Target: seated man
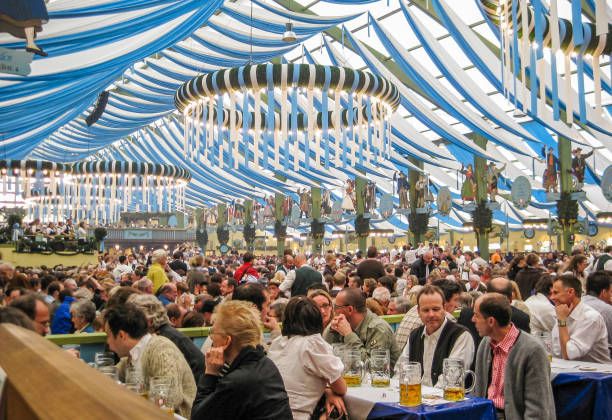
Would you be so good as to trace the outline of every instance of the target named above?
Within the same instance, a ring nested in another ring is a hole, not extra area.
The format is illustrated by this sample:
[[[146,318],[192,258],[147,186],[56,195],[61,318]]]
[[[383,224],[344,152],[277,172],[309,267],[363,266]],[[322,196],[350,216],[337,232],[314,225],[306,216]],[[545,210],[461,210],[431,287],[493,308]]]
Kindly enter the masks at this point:
[[[408,357],[411,362],[417,362],[421,363],[423,374],[423,386],[435,386],[438,382],[438,378],[442,372],[444,358],[457,358],[463,360],[466,369],[470,367],[473,359],[475,350],[473,340],[468,330],[464,327],[456,323],[448,321],[445,316],[446,312],[444,308],[445,299],[443,291],[439,287],[427,285],[417,294],[417,301],[418,313],[424,325],[413,330],[410,335],[409,340],[403,352],[404,356]]]
[[[553,284],[553,289],[551,299],[555,304],[557,315],[557,325],[553,326],[551,341],[554,356],[568,360],[576,360],[599,363],[612,363],[608,347],[608,335],[603,317],[594,309],[581,301],[582,290],[580,280],[573,275],[567,274],[559,277]]]
[[[164,307],[172,303],[176,302],[178,292],[176,284],[169,282],[161,286],[159,290],[159,294],[158,298]]]
[[[345,288],[337,295],[334,307],[336,315],[324,332],[323,337],[328,343],[344,343],[347,347],[360,350],[364,361],[369,358],[372,349],[389,349],[392,370],[401,353],[392,330],[388,323],[378,317],[366,308],[366,300],[363,294],[357,288]]]
[[[548,274],[543,274],[536,284],[535,289],[535,293],[525,301],[525,302],[530,312],[530,327],[532,331],[551,332],[556,322],[556,313],[554,304],[551,302],[550,297],[554,278]]]
[[[42,297],[32,293],[20,297],[11,302],[9,306],[19,309],[29,317],[34,323],[35,329],[40,335],[44,336],[49,333],[50,315],[49,308]]]
[[[608,344],[612,355],[612,275],[603,271],[599,271],[590,274],[587,279],[586,288],[586,294],[582,300],[586,304],[590,306],[602,315],[605,323],[608,334]]]
[[[169,376],[173,378],[170,406],[179,414],[188,418],[196,395],[196,384],[191,370],[181,352],[171,341],[164,337],[148,333],[148,324],[145,314],[132,304],[125,304],[111,307],[104,316],[108,347],[122,359],[119,363],[119,380],[125,381],[126,371],[129,366],[141,370],[144,381],[148,383],[150,378],[158,376]]]
[[[550,373],[550,364],[544,347],[533,337],[515,327],[511,320],[512,312],[509,300],[499,293],[489,293],[477,299],[474,309],[473,319],[479,334],[483,338],[478,348],[476,359],[476,380],[473,395],[492,400],[498,412],[498,419],[538,419],[547,420],[555,418],[555,404],[552,391]]]

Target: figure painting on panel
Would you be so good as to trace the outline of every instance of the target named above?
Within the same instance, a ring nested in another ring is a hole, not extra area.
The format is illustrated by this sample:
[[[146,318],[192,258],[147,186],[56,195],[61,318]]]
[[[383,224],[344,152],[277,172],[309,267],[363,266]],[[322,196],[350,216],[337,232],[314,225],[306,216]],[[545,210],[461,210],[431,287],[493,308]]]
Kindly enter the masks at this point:
[[[557,175],[559,170],[559,163],[558,159],[554,154],[554,150],[551,146],[546,151],[546,147],[543,147],[542,152],[545,158],[546,168],[543,175],[543,186],[548,194],[551,190],[556,193],[558,192],[558,179]]]
[[[266,221],[271,221],[275,219],[275,206],[274,197],[272,196],[266,196],[265,200],[264,217]]]
[[[305,217],[303,218],[307,218],[309,217],[310,201],[310,196],[309,191],[307,188],[303,188],[305,189],[299,190],[299,196],[300,200],[299,204],[300,210],[300,218]]]
[[[2,0],[0,3],[0,32],[7,32],[18,38],[26,39],[26,51],[42,56],[47,56],[47,53],[42,50],[34,41],[37,33],[42,31],[42,26],[47,23],[49,18],[46,6],[44,0]]]
[[[498,181],[500,173],[506,168],[506,164],[503,165],[501,169],[496,168],[495,164],[491,161],[487,167],[486,177],[487,187],[487,191],[489,194],[491,203],[496,201],[495,197],[498,193]]]
[[[422,174],[419,174],[418,180],[415,185],[415,202],[416,208],[425,208],[426,203],[425,200],[425,194],[427,187],[427,182]]]
[[[355,210],[355,183],[352,179],[347,179],[344,192],[344,196],[342,200],[342,208],[343,212],[348,213],[353,213]]]
[[[321,208],[321,214],[327,216],[331,214],[331,194],[329,189],[324,189],[322,193]]]
[[[285,196],[285,198],[283,201],[283,207],[282,205],[283,213],[283,218],[286,219],[290,217],[291,210],[293,205],[293,198],[289,196]]]
[[[399,198],[399,208],[404,209],[408,208],[409,204],[408,198],[409,186],[406,174],[402,172],[400,172],[397,178],[397,187]]]
[[[243,224],[244,214],[244,205],[240,200],[236,200],[234,204],[234,224]]]
[[[368,182],[366,190],[366,212],[370,212],[369,213],[373,212],[376,208],[376,186],[375,182],[369,181]]]
[[[475,178],[472,164],[468,164],[467,169],[462,165],[460,172],[465,175],[465,179],[461,191],[462,200],[467,201],[473,201],[477,190],[477,183]]]
[[[206,220],[207,225],[216,225],[217,223],[217,206],[215,205],[209,210],[207,215]]]
[[[586,154],[582,154],[582,148],[578,148],[572,151],[572,153],[574,156],[572,160],[572,173],[574,176],[574,186],[579,189],[582,188],[584,181],[584,174],[586,167],[586,158],[590,157],[595,152],[592,150]]]

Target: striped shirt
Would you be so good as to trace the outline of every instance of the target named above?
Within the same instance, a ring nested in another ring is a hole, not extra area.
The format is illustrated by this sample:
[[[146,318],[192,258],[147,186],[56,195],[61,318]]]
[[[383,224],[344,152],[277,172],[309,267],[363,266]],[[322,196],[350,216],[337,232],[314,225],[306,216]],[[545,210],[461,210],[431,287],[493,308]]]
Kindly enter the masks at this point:
[[[488,399],[492,400],[496,408],[503,410],[504,408],[504,369],[508,358],[509,352],[514,345],[519,334],[519,330],[511,323],[511,328],[501,342],[495,343],[491,339],[490,344],[493,355],[492,366],[491,383],[488,389],[487,395]]]

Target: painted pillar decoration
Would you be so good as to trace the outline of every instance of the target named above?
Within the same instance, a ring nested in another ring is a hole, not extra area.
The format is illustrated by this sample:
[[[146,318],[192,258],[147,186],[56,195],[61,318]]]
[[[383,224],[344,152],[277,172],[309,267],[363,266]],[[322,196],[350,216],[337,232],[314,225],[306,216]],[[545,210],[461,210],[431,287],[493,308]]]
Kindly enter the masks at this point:
[[[227,243],[229,242],[229,230],[227,227],[227,206],[224,204],[219,204],[217,208],[218,215],[217,220],[217,238],[219,242],[219,251],[223,254],[227,253],[228,249]]]
[[[351,180],[352,179],[347,179],[345,184],[344,193],[342,200],[342,212],[350,214],[355,213],[356,205],[356,192],[355,181]]]
[[[276,193],[274,197],[275,211],[275,215],[274,234],[276,238],[277,246],[277,255],[282,257],[285,247],[285,242],[287,235],[286,231],[287,227],[282,210],[285,197],[284,194]]]
[[[559,159],[555,155],[553,147],[549,147],[543,146],[541,153],[544,157],[545,168],[542,179],[543,186],[547,194],[551,192],[558,193],[558,185],[559,163]]]
[[[477,180],[475,194],[476,208],[472,214],[472,219],[476,236],[478,248],[482,258],[488,261],[489,257],[489,233],[492,228],[492,212],[487,206],[487,189],[488,185],[484,182],[487,178],[486,170],[487,170],[486,160],[479,156],[474,156],[474,178]],[[486,150],[487,139],[482,136],[474,132],[472,137],[476,145],[480,146],[482,149]]]
[[[505,163],[501,168],[497,168],[494,162],[490,162],[486,169],[486,177],[487,191],[489,195],[489,200],[492,204],[496,202],[496,197],[498,193],[498,187],[499,175],[507,168]]]
[[[322,205],[321,200],[321,188],[315,187],[311,187],[312,207],[312,214],[311,233],[313,240],[312,253],[322,253],[322,241],[325,230],[325,224],[321,216]]]
[[[365,252],[367,247],[367,238],[369,235],[369,218],[364,218],[365,208],[365,202],[367,183],[367,179],[360,177],[356,177],[354,183],[355,187],[356,207],[355,205],[356,212],[355,227],[355,231],[358,237],[358,248],[363,252]]]
[[[410,212],[408,216],[409,226],[409,230],[412,236],[412,242],[415,246],[424,241],[424,236],[428,229],[429,215],[425,207],[418,207],[419,204],[425,204],[424,193],[422,190],[422,197],[419,189],[424,185],[419,183],[420,178],[422,178],[422,172],[417,170],[409,169],[408,171],[409,187],[409,194]],[[413,158],[408,158],[410,162],[422,170],[424,166],[423,162]]]
[[[409,204],[408,195],[410,188],[407,177],[405,173],[400,171],[399,174],[397,171],[394,175],[394,179],[397,183],[397,192],[399,200],[399,209],[405,209],[409,208]]]
[[[572,179],[573,170],[572,165],[572,157],[571,142],[567,137],[559,136],[558,138],[561,193],[557,205],[557,214],[561,228],[561,234],[558,243],[558,248],[568,253],[571,252],[573,233],[573,228],[578,218],[578,202],[571,197],[574,190]]]
[[[253,253],[254,249],[254,243],[256,234],[256,230],[255,225],[253,222],[253,200],[245,200],[244,205],[244,217],[243,236],[247,250]]]

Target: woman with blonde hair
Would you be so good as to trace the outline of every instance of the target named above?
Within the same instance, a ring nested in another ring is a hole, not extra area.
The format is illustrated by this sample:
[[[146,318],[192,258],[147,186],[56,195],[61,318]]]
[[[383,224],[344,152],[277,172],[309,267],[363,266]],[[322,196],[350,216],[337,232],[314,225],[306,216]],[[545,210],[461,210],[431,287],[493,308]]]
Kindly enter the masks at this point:
[[[315,303],[318,307],[320,311],[322,316],[323,326],[323,331],[328,326],[335,315],[333,308],[333,303],[332,299],[328,293],[324,290],[318,289],[309,291],[308,295]]]
[[[216,306],[213,316],[214,323],[209,334],[213,346],[206,352],[205,365],[205,373],[200,379],[196,396],[191,413],[191,420],[209,419],[259,419],[292,420],[293,418],[283,380],[275,364],[266,355],[260,343],[262,325],[259,313],[254,305],[246,301],[229,300]]]

